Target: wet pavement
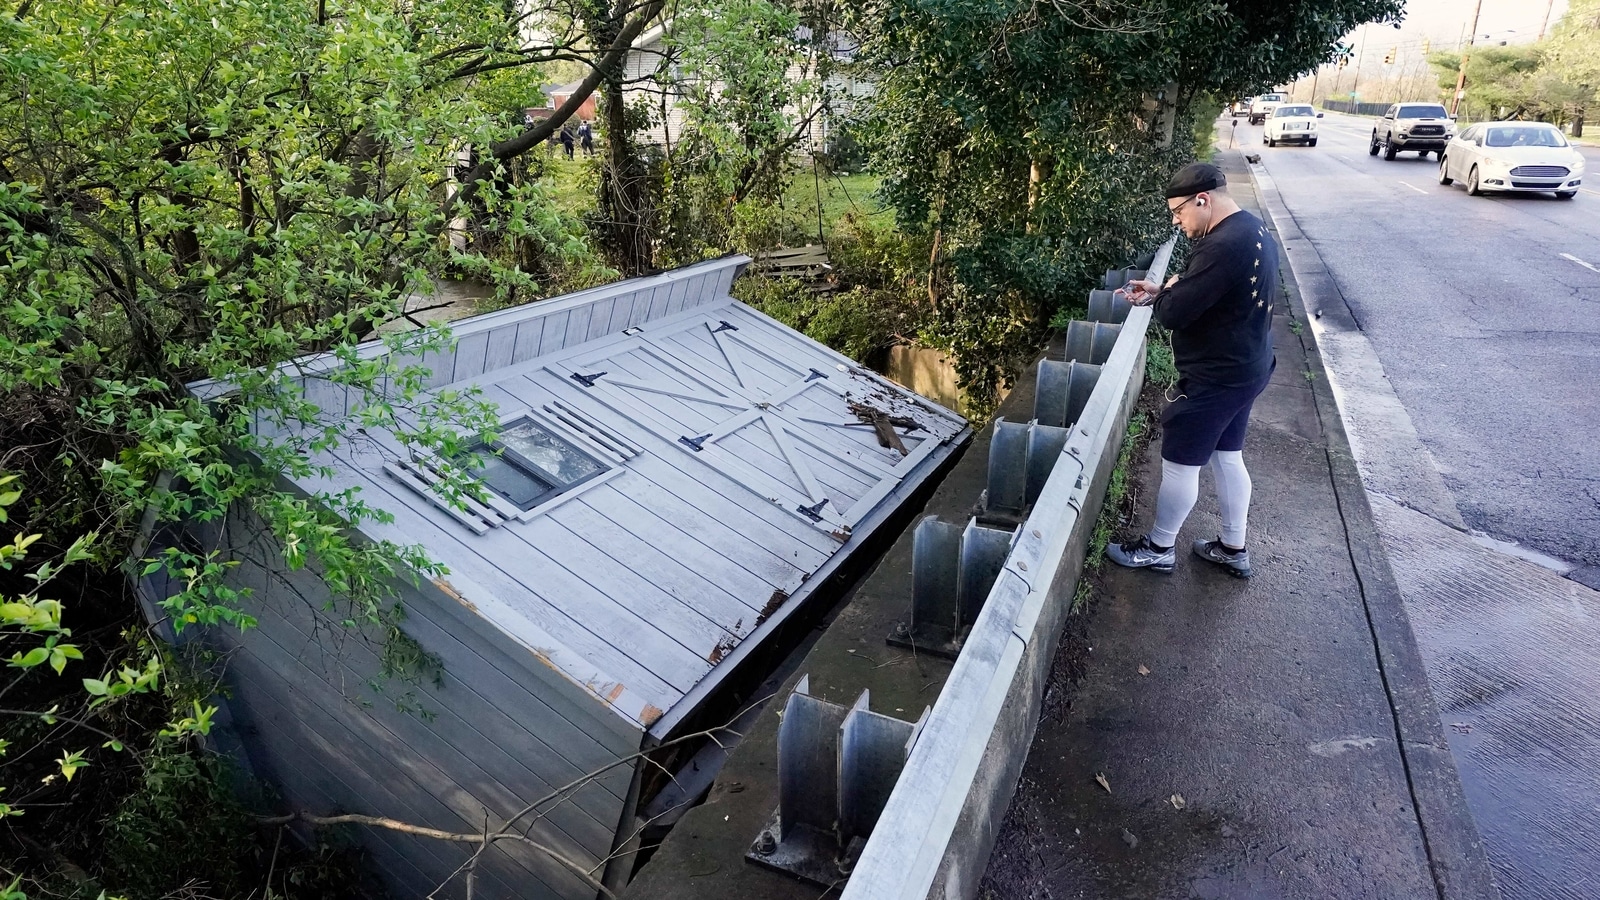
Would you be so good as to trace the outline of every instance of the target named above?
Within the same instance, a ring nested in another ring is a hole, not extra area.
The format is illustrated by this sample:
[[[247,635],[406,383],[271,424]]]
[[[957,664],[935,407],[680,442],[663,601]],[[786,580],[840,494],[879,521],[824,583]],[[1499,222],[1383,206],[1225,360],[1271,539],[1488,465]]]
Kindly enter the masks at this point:
[[[1056,663],[1042,720],[980,896],[998,898],[1109,897],[1113,898],[1494,897],[1493,881],[1466,807],[1432,698],[1361,489],[1316,356],[1281,313],[1276,321],[1277,373],[1256,407],[1246,458],[1256,484],[1250,545],[1257,578],[1240,582],[1185,553],[1172,576],[1106,567],[1099,599],[1082,634],[1082,669],[1066,650]],[[1202,500],[1180,536],[1180,550],[1217,532],[1215,501],[1208,475],[1202,481]],[[1140,463],[1140,527],[1148,524],[1160,471],[1154,446]],[[1237,196],[1250,192],[1241,159],[1229,159]]]
[[[1563,900],[1600,894],[1600,661],[1600,567],[1578,565],[1600,533],[1600,503],[1593,488],[1597,422],[1594,316],[1583,317],[1600,298],[1600,280],[1556,252],[1585,234],[1598,235],[1587,195],[1565,205],[1535,197],[1485,201],[1419,181],[1406,185],[1406,168],[1360,157],[1358,127],[1330,113],[1326,160],[1274,150],[1262,152],[1267,204],[1283,227],[1306,305],[1325,314],[1311,321],[1420,648],[1466,795],[1505,897]],[[1404,247],[1414,251],[1416,269],[1439,275],[1426,295],[1375,289],[1369,269],[1374,258]],[[1391,195],[1412,214],[1450,218],[1463,241],[1414,241],[1392,234],[1374,198]],[[1514,243],[1514,275],[1453,264],[1463,245],[1495,246]],[[1567,564],[1489,539],[1468,526],[1483,527],[1565,555]],[[1578,229],[1545,228],[1544,217],[1582,217]],[[1540,521],[1557,522],[1555,544],[1539,541]],[[1506,484],[1516,489],[1515,502],[1497,506]],[[1515,319],[1520,327],[1506,332],[1495,327],[1500,318]],[[1371,222],[1363,238],[1348,220]]]

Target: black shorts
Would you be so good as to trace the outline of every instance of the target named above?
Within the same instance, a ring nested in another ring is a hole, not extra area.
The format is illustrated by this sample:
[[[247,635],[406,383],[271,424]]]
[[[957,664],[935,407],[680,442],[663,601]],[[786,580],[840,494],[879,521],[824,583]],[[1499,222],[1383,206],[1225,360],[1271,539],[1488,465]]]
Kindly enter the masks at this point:
[[[1180,379],[1177,386],[1178,397],[1162,411],[1162,459],[1180,465],[1205,466],[1214,451],[1241,451],[1243,447],[1253,402],[1265,388],[1275,367],[1275,359],[1269,373],[1255,384],[1244,387],[1219,387]]]

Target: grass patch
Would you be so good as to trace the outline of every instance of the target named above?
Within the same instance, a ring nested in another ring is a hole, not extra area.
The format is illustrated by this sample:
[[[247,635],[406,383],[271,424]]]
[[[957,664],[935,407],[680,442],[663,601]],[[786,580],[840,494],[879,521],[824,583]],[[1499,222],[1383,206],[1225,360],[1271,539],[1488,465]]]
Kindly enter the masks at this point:
[[[545,152],[539,162],[544,166],[540,181],[550,191],[550,195],[556,206],[563,214],[576,218],[580,218],[596,209],[600,167],[600,156],[585,158],[581,152],[569,161],[559,149],[554,154]]]
[[[1147,413],[1141,410],[1131,416],[1116,464],[1111,474],[1100,515],[1095,527],[1085,559],[1084,569],[1088,571],[1098,571],[1104,560],[1105,549],[1121,516],[1123,503],[1127,496],[1130,468],[1150,429],[1150,421]],[[1080,596],[1074,597],[1074,610],[1078,608],[1080,601],[1087,598],[1081,594],[1084,582],[1080,582]]]
[[[831,235],[842,218],[850,211],[875,224],[879,222],[892,222],[892,212],[877,201],[875,194],[879,183],[878,177],[870,174],[830,175],[803,170],[796,174],[782,197],[785,208],[801,211],[811,228],[816,225],[818,198],[820,194],[824,234]]]
[[[1178,378],[1171,342],[1171,332],[1157,324],[1152,323],[1148,336],[1146,352],[1146,382],[1159,386],[1164,392],[1176,385]]]

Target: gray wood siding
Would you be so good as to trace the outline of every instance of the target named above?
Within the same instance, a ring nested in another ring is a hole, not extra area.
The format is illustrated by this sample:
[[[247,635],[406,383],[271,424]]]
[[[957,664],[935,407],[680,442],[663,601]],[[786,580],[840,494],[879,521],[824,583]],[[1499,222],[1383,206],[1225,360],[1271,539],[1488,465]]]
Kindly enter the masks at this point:
[[[637,749],[639,733],[618,734],[609,713],[594,708],[573,686],[539,677],[488,638],[440,598],[406,591],[407,632],[444,662],[443,683],[413,686],[388,681],[385,695],[375,695],[367,686],[379,663],[365,636],[347,629],[322,610],[327,591],[313,570],[286,571],[270,538],[261,538],[247,523],[234,525],[228,538],[244,563],[236,570],[235,583],[256,592],[251,604],[261,624],[243,634],[216,628],[208,639],[228,653],[230,708],[246,737],[255,770],[279,785],[288,803],[315,812],[366,812],[451,831],[481,830],[484,810],[501,817]],[[620,817],[632,770],[621,765],[552,808],[533,833],[536,839],[589,866],[608,854]],[[374,829],[356,832],[391,882],[412,892],[419,883],[438,884],[466,858],[466,849]],[[544,855],[524,847],[505,845],[487,866],[486,897],[580,897],[592,895],[579,879]],[[428,716],[399,711],[393,701],[409,689]]]

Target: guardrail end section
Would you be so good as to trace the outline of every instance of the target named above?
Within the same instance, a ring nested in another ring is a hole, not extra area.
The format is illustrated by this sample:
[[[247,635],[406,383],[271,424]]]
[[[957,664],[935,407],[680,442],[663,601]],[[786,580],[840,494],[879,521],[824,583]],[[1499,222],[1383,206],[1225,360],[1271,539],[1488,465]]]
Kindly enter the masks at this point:
[[[809,677],[803,677],[787,700],[778,738],[780,804],[746,853],[747,861],[800,877],[817,885],[832,886],[847,878],[879,818],[930,711],[926,708],[916,724],[870,711],[870,693],[864,690],[849,708],[809,695]]]

